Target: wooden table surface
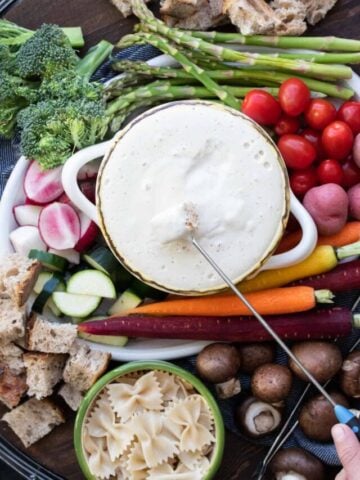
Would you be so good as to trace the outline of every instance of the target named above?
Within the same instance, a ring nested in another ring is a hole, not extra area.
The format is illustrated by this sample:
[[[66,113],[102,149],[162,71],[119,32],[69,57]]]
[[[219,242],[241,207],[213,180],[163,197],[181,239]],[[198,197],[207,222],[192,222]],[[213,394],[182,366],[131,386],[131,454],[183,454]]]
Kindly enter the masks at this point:
[[[112,6],[108,0],[20,0],[10,8],[5,17],[28,28],[36,28],[44,22],[60,24],[64,26],[82,25],[88,47],[104,38],[110,41],[114,42],[127,33],[131,32],[135,19],[123,19],[116,9]],[[68,411],[70,420],[65,424],[55,429],[53,433],[43,439],[27,450],[28,454],[50,469],[69,480],[79,480],[83,478],[75,458],[72,442],[73,415]],[[215,480],[249,480],[256,464],[265,452],[263,448],[244,441],[229,432],[227,433],[224,459]],[[338,0],[337,5],[319,25],[309,30],[307,34],[322,35],[333,35],[351,38],[360,39],[360,0]],[[20,443],[2,421],[0,427],[0,434],[22,449]],[[333,478],[333,473],[329,472],[328,479]],[[360,67],[356,69],[360,74]],[[0,415],[3,413],[0,407]]]

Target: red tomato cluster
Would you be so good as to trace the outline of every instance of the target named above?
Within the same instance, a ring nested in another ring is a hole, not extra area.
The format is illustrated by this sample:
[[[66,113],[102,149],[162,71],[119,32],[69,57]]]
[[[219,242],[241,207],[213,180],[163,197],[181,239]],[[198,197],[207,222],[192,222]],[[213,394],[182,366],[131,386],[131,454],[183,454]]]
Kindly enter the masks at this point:
[[[292,78],[285,81],[279,89],[279,99],[277,100],[264,90],[254,89],[246,95],[243,104],[242,111],[261,125],[272,127],[278,137],[277,144],[280,151],[289,170],[290,183],[293,191],[298,197],[303,197],[309,189],[319,184],[334,183],[342,186],[347,189],[360,182],[360,169],[353,161],[351,155],[355,136],[360,132],[360,102],[350,101],[344,102],[338,111],[330,101],[321,98],[311,99],[309,89],[303,81],[296,78]]]

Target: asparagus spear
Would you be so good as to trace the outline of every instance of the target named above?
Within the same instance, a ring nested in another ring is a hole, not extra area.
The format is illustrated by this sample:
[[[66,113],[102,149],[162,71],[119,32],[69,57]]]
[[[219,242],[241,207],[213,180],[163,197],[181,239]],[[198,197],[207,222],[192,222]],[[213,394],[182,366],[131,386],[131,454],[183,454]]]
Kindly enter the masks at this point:
[[[256,53],[250,54],[236,51],[216,45],[195,37],[190,34],[175,28],[168,27],[161,21],[155,18],[151,11],[148,9],[143,0],[132,0],[132,6],[134,14],[153,32],[165,36],[177,44],[182,45],[190,49],[200,51],[212,56],[216,59],[223,61],[236,62],[240,62],[251,65],[262,65],[270,68],[274,67],[299,73],[308,72],[315,76],[325,76],[336,79],[351,78],[352,74],[351,68],[343,65],[329,65],[307,62],[303,60],[295,60],[272,57]],[[151,44],[151,34],[142,33],[142,38]]]
[[[210,42],[236,44],[246,45],[263,46],[282,48],[293,48],[308,49],[324,51],[356,52],[360,52],[360,40],[345,39],[332,36],[324,37],[306,37],[272,36],[260,36],[262,35],[247,36],[236,33],[219,32],[215,31],[209,32],[195,31],[191,31],[190,34],[196,37]]]
[[[238,110],[239,108],[239,101],[228,91],[227,87],[220,87],[215,81],[208,77],[204,69],[192,62],[173,45],[159,36],[151,34],[141,34],[141,36],[146,36],[146,41],[159,49],[165,53],[173,57],[177,62],[181,64],[185,71],[195,78],[206,87],[209,91],[213,93],[225,104]],[[127,43],[128,36],[126,36],[119,42],[118,46],[122,46]],[[140,34],[136,34],[138,37]]]
[[[235,80],[252,81],[260,81],[271,82],[279,85],[289,78],[295,77],[294,75],[278,72],[253,70],[228,69],[230,70],[207,70],[206,73],[209,77],[219,82]],[[149,77],[190,80],[191,76],[186,71],[179,69],[167,67],[153,67],[144,62],[121,61],[113,64],[113,68]],[[316,92],[320,92],[333,97],[344,99],[350,99],[355,92],[351,89],[318,80],[297,76],[312,90]]]

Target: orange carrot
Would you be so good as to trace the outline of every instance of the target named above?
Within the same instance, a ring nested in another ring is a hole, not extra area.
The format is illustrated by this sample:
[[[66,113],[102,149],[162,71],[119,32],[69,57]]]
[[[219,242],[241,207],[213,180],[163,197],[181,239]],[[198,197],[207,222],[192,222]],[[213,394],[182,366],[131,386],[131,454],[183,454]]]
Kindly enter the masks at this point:
[[[356,242],[360,240],[360,221],[348,222],[341,231],[336,234],[328,236],[320,236],[318,239],[317,245],[329,245],[335,247],[339,247]],[[275,253],[282,253],[289,250],[294,247],[301,241],[302,231],[297,231],[285,236],[284,236],[279,245]]]
[[[159,316],[179,315],[184,316],[228,316],[251,315],[251,313],[245,305],[233,294],[221,296],[211,296],[183,298],[176,300],[165,301],[144,305],[128,311],[127,314],[141,314]],[[246,294],[246,298],[260,314],[265,315],[285,314],[299,312],[309,310],[316,306],[316,302],[327,303],[331,303],[332,293],[327,290],[316,291],[312,288],[308,287],[296,286],[297,287],[278,288],[260,291]]]

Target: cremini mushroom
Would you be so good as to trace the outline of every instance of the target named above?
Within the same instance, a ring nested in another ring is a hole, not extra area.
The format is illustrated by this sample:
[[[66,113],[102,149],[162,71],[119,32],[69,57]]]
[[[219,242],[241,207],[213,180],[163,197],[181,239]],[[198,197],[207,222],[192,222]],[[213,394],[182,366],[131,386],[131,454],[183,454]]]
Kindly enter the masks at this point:
[[[321,341],[307,341],[294,344],[291,350],[298,359],[309,372],[322,384],[337,374],[341,367],[342,363],[342,357],[341,352],[338,346],[332,343]],[[289,362],[289,366],[296,376],[305,381],[309,381],[307,377],[294,361],[290,358]]]
[[[276,403],[285,399],[288,395],[291,389],[292,383],[292,375],[289,369],[285,366],[273,363],[267,363],[257,368],[254,373],[251,380],[251,389],[254,396],[265,402],[272,403]]]
[[[282,419],[282,413],[281,409],[258,399],[254,397],[249,397],[238,406],[235,412],[235,422],[243,433],[251,437],[255,438],[263,436],[272,432],[280,426]]]
[[[299,424],[304,434],[314,440],[321,442],[327,442],[331,441],[331,429],[338,421],[334,413],[333,407],[323,395],[317,395],[308,401],[302,408],[299,415]],[[338,404],[349,407],[348,402],[344,395],[338,392],[334,392],[329,395]]]
[[[240,357],[235,346],[223,343],[213,343],[204,348],[197,356],[196,365],[197,372],[203,379],[212,383],[216,384],[215,388],[220,398],[228,398],[237,394],[240,393],[241,389],[240,381],[237,376],[241,363]]]
[[[343,363],[340,374],[340,385],[343,392],[347,395],[354,398],[360,398],[360,351],[354,351],[348,355]]]
[[[273,476],[277,480],[325,480],[325,470],[323,465],[318,459],[308,452],[299,448],[286,448],[288,449],[283,449],[276,453],[269,466],[269,469]]]
[[[254,343],[238,344],[237,347],[241,360],[241,371],[248,374],[252,374],[258,367],[266,363],[270,363],[274,362],[275,358],[275,343]]]

